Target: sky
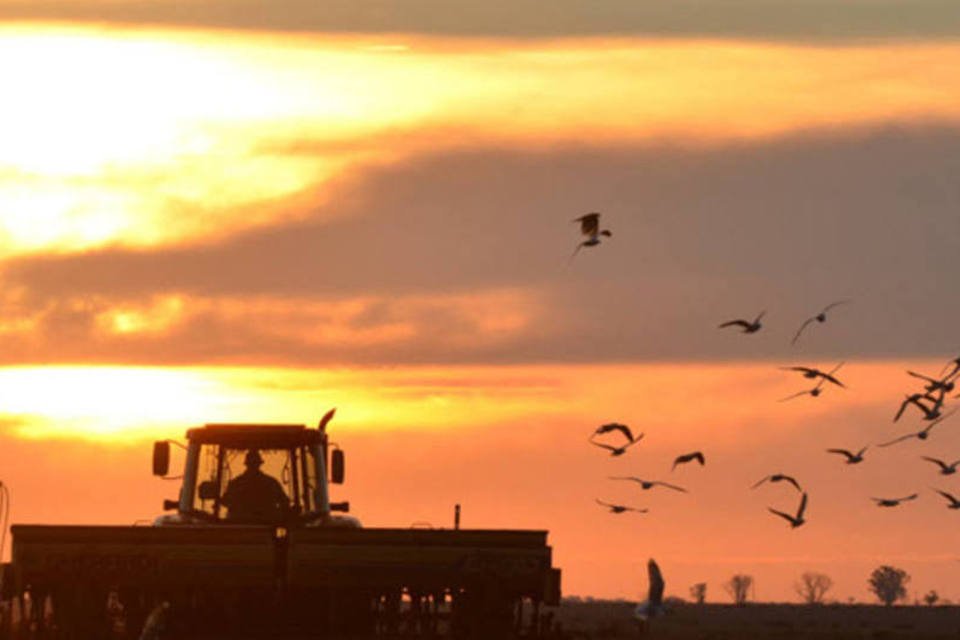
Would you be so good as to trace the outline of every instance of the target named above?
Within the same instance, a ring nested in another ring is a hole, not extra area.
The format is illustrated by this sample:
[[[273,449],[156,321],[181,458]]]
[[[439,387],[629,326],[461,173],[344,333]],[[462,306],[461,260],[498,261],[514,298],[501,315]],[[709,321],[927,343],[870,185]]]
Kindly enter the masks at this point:
[[[207,422],[313,422],[336,406],[332,434],[348,453],[348,481],[335,492],[367,526],[450,525],[454,504],[463,504],[464,526],[547,529],[567,595],[639,599],[646,589],[646,558],[656,557],[674,596],[707,581],[709,601],[728,600],[721,584],[736,572],[754,575],[759,600],[797,600],[792,585],[803,571],[827,572],[836,583],[829,597],[867,601],[866,579],[874,567],[891,563],[912,573],[911,592],[960,599],[955,517],[933,487],[960,495],[960,485],[920,457],[960,458],[960,430],[946,420],[928,441],[868,450],[865,463],[852,468],[823,449],[871,446],[922,426],[917,411],[891,422],[903,396],[920,388],[907,369],[933,375],[960,352],[952,264],[960,236],[960,16],[950,2],[931,0],[680,0],[668,4],[620,1],[462,4],[431,1],[342,3],[221,1],[0,0],[0,349],[0,480],[12,491],[14,523],[128,523],[150,521],[177,489],[149,475],[150,442]],[[793,510],[797,497],[790,487],[750,485],[775,471],[796,474],[810,494],[807,525],[793,531],[766,509]],[[586,442],[595,427],[615,420],[646,436],[618,459]],[[812,385],[783,366],[832,367],[849,388],[777,402]],[[570,257],[581,239],[573,218],[595,210],[613,236]],[[610,475],[635,475],[679,483],[691,492],[640,491]],[[716,325],[764,312],[764,328],[748,336]],[[845,303],[790,344],[801,322],[838,299]],[[649,507],[647,514],[608,515],[595,499]],[[670,469],[675,455],[701,449],[708,465]],[[918,501],[880,510],[869,499],[918,493]]]

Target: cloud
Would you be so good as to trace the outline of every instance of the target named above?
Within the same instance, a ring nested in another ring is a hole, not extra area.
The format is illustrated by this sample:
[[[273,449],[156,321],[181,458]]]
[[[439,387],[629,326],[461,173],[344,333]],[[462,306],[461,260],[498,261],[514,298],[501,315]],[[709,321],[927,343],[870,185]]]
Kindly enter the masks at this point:
[[[442,0],[370,0],[360,3],[343,0],[319,3],[308,0],[283,0],[267,4],[253,0],[197,0],[186,4],[175,0],[154,0],[148,3],[129,0],[6,0],[0,4],[0,18],[7,20],[81,21],[130,25],[171,25],[195,28],[292,32],[413,33],[448,36],[476,36],[512,38],[627,35],[780,39],[919,38],[954,37],[960,34],[960,19],[951,0],[860,0],[844,2],[825,0],[676,0],[668,3],[625,0],[556,0],[546,11],[539,0],[521,0],[510,3],[453,3]]]
[[[227,360],[402,362],[504,362],[730,358],[795,358],[797,353],[827,357],[945,354],[958,348],[952,323],[960,305],[951,295],[954,249],[959,238],[960,130],[944,126],[891,126],[844,133],[830,132],[704,148],[658,145],[559,148],[537,152],[497,149],[444,153],[357,172],[328,195],[343,215],[332,220],[321,207],[296,222],[236,236],[216,244],[145,251],[109,249],[80,254],[9,259],[2,274],[8,295],[3,313],[16,339],[6,358],[63,358],[217,362]],[[567,261],[578,239],[573,216],[599,209],[615,236]],[[163,314],[155,304],[180,296],[182,318],[160,331],[111,331],[109,323]],[[800,322],[832,300],[848,297],[855,300],[804,336],[802,349],[790,351],[789,341]],[[753,337],[715,329],[720,321],[768,310],[766,329]]]

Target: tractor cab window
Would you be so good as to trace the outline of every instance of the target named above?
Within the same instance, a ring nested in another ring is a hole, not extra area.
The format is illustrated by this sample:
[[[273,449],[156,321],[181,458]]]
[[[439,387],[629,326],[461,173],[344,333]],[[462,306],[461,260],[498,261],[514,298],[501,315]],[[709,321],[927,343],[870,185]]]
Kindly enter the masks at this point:
[[[301,474],[298,449],[243,449],[214,445],[205,445],[201,455],[199,480],[194,504],[202,511],[219,520],[240,524],[275,523],[301,511]]]

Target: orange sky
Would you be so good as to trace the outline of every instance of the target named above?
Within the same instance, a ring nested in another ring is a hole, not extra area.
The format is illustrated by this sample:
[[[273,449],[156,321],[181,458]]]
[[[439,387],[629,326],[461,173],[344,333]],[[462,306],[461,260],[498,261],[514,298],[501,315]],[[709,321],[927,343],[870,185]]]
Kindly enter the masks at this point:
[[[803,570],[823,570],[836,580],[835,597],[866,599],[865,578],[877,564],[894,563],[914,574],[913,588],[958,599],[954,516],[928,487],[960,491],[918,456],[960,457],[960,434],[948,422],[931,442],[871,452],[862,468],[846,468],[823,448],[858,448],[899,433],[889,419],[912,382],[905,368],[935,373],[956,348],[951,273],[957,239],[960,40],[823,42],[609,36],[525,40],[398,33],[304,34],[30,22],[0,22],[0,54],[29,63],[0,68],[0,214],[0,336],[0,478],[14,493],[14,522],[127,522],[152,518],[171,489],[148,475],[149,441],[206,421],[312,422],[330,406],[339,407],[334,435],[349,452],[348,484],[337,492],[367,525],[446,524],[460,501],[466,526],[548,528],[569,594],[638,598],[648,556],[658,558],[674,595],[707,580],[710,600],[725,600],[719,584],[736,571],[753,573],[760,599],[794,599],[791,583]],[[827,366],[842,360],[851,389],[781,404],[775,400],[805,385],[776,366],[801,362]],[[778,469],[801,475],[811,494],[810,525],[792,532],[765,507],[789,509],[794,496],[777,486],[748,491],[751,482]],[[648,435],[629,455],[611,461],[584,441],[598,423],[624,421]],[[578,240],[571,218],[597,208],[614,230],[613,238],[567,262]],[[643,494],[605,478],[611,473],[663,476],[690,487],[691,495]],[[799,322],[829,301],[855,298],[792,350],[788,341]],[[768,309],[768,327],[755,337],[716,331],[719,321]],[[672,456],[697,447],[707,452],[708,467],[668,471]],[[878,510],[869,496],[916,492],[922,499],[899,510]],[[594,498],[649,505],[645,516],[603,514]]]

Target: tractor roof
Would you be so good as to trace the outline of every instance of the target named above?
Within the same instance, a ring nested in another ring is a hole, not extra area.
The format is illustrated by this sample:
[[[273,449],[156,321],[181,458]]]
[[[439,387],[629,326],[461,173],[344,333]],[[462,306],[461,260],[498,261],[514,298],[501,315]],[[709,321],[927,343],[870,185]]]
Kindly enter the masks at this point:
[[[187,430],[187,437],[190,441],[205,444],[216,444],[233,448],[259,448],[264,449],[293,447],[320,442],[323,434],[318,430],[308,428],[304,425],[284,424],[217,423]]]

